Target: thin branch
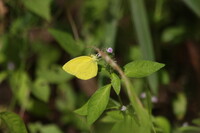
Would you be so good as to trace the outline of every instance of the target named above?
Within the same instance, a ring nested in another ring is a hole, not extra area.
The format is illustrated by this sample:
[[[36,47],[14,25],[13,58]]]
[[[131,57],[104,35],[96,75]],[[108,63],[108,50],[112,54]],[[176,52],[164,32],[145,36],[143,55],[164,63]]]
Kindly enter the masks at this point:
[[[77,28],[75,23],[69,11],[67,11],[67,16],[72,29],[73,35],[74,33],[75,40],[79,40],[80,39],[79,36]]]

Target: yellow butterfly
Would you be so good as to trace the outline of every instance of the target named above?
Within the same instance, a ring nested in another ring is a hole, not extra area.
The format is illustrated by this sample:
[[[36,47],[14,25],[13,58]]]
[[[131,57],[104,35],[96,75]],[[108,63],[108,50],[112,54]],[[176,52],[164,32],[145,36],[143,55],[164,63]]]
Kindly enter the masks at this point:
[[[93,55],[89,56],[83,56],[77,57],[71,60],[64,64],[62,68],[67,72],[70,74],[71,74],[77,77],[78,78],[83,80],[87,80],[96,76],[97,75],[98,67],[97,60],[98,62],[97,56]]]

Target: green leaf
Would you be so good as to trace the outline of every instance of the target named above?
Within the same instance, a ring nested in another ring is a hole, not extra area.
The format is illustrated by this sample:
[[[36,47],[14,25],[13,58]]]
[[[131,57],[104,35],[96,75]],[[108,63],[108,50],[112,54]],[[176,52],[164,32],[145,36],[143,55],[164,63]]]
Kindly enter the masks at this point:
[[[80,54],[82,50],[82,46],[81,48],[82,45],[78,45],[76,41],[74,39],[69,33],[54,29],[49,29],[49,31],[51,34],[58,42],[63,49],[71,55],[74,56],[76,56]]]
[[[133,117],[127,115],[127,114],[123,117],[125,117],[123,120],[115,123],[111,131],[111,133],[123,133],[121,132],[125,133],[143,133],[147,132],[144,126],[143,127],[141,128],[137,123],[135,119],[133,119]],[[144,129],[142,130],[146,132],[144,132],[140,132],[143,131],[141,130],[142,128]]]
[[[199,18],[200,16],[200,1],[198,0],[183,0],[187,6],[193,10],[198,16]]]
[[[167,29],[163,31],[162,37],[161,37],[163,42],[168,43],[173,43],[171,42],[175,43],[178,43],[184,39],[180,38],[184,36],[182,35],[186,32],[184,27],[178,26],[174,27],[166,28]]]
[[[41,78],[46,80],[47,82],[54,83],[54,84],[63,83],[71,79],[73,77],[69,74],[66,74],[63,70],[61,66],[57,65],[53,65],[49,68],[43,69],[38,69],[37,72],[37,76]]]
[[[40,130],[41,133],[64,133],[57,127],[59,126],[52,124],[47,125],[43,126]]]
[[[171,131],[171,127],[169,121],[165,118],[161,116],[159,116],[154,119],[155,123],[162,131],[162,133],[170,133]]]
[[[89,101],[88,106],[88,110],[87,121],[89,125],[90,125],[97,120],[106,108],[107,104],[108,104],[110,92],[111,86],[110,84],[105,86],[104,86],[96,91],[92,96]]]
[[[38,78],[35,82],[33,86],[32,93],[39,99],[45,102],[48,102],[50,94],[50,90],[49,86],[46,81],[47,80],[41,79],[43,78]]]
[[[161,83],[165,85],[168,85],[170,82],[170,78],[169,73],[165,70],[163,70],[161,74]]]
[[[83,106],[78,109],[77,108],[74,112],[80,115],[85,116],[88,114],[88,107],[89,99]],[[113,108],[118,109],[120,106],[120,104],[116,101],[110,98],[108,103],[106,109],[115,109]]]
[[[125,75],[129,77],[141,78],[144,77],[148,76],[157,71],[166,65],[159,63],[151,61],[143,60],[136,60],[138,61],[134,61],[129,63],[124,66],[125,70]]]
[[[80,115],[84,115],[83,116],[88,114],[88,107],[89,99],[82,107],[74,111],[76,113]]]
[[[27,133],[27,131],[24,123],[20,117],[16,114],[11,112],[1,112],[0,115],[0,119],[2,119],[3,123],[5,123],[7,127],[8,128],[10,133]]]
[[[200,131],[200,127],[190,126],[185,126],[178,129],[179,132],[177,133],[199,133]]]
[[[178,97],[173,101],[173,111],[176,116],[179,120],[183,119],[184,116],[186,112],[187,108],[187,101],[186,97],[184,93],[180,93],[176,96]]]
[[[51,8],[50,10],[50,5],[52,1],[53,0],[23,0],[23,3],[27,9],[28,9],[39,16],[49,21],[50,21],[51,17],[50,12]]]
[[[119,109],[121,105],[120,104],[120,103],[111,98],[110,98],[107,106],[106,109]]]
[[[0,71],[0,83],[7,78],[8,74],[6,71],[2,71],[1,73]]]
[[[198,126],[200,126],[200,118],[195,118],[197,119],[193,119],[192,122],[194,124]]]
[[[19,71],[14,72],[11,77],[10,79],[10,83],[12,87],[13,94],[16,96],[17,100],[20,104],[21,106],[25,108],[29,108],[29,97],[31,82],[29,75],[24,71],[19,70]]]
[[[29,129],[31,132],[32,133],[39,133],[37,132],[44,133],[63,133],[58,126],[54,124],[42,125],[41,123],[37,122],[35,123],[31,123],[28,125]]]
[[[42,128],[42,124],[39,122],[35,122],[37,123],[30,123],[28,124],[28,128],[30,132],[31,133],[36,133]]]
[[[119,77],[114,73],[112,73],[111,76],[111,82],[112,86],[117,94],[118,95],[119,95],[121,86],[121,82]]]
[[[115,122],[120,121],[124,119],[123,113],[119,110],[115,110],[107,112],[105,117],[103,117],[101,121],[104,122],[110,122],[108,123],[112,122]]]

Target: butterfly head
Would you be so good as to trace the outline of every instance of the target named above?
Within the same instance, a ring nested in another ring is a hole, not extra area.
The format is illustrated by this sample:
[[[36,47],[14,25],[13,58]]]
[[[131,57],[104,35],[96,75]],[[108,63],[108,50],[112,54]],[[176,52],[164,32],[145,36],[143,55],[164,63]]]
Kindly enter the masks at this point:
[[[91,57],[94,61],[98,61],[98,57],[99,59],[98,55],[90,55]]]

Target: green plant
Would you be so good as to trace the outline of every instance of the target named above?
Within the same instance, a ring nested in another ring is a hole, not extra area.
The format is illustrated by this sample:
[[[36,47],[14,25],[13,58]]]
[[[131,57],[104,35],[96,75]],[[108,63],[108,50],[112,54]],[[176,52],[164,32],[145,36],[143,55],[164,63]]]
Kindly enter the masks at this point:
[[[147,132],[151,132],[154,128],[151,118],[151,114],[144,107],[138,97],[129,78],[127,77],[134,77],[136,78],[141,77],[145,77],[150,75],[164,66],[164,64],[159,63],[151,61],[141,60],[131,62],[124,66],[124,72],[109,55],[99,49],[95,48],[108,65],[112,67],[113,70],[104,70],[109,72],[108,78],[110,78],[110,84],[103,86],[96,91],[91,97],[86,104],[85,104],[79,109],[74,112],[80,115],[86,116],[88,125],[92,124],[104,113],[102,112],[107,112],[107,117],[112,117],[112,115],[116,115],[121,118],[119,119],[112,118],[113,127],[111,132],[130,132],[137,131],[138,133]],[[112,107],[108,107],[109,103],[111,87],[112,86],[120,100],[120,96],[121,82],[123,83],[125,91],[131,104],[125,105],[120,101],[115,101],[115,105]],[[117,110],[118,114],[115,114]],[[102,119],[107,119],[103,117]],[[120,124],[122,126],[117,126]],[[119,78],[118,73],[120,76]],[[114,109],[114,111],[111,110]]]

